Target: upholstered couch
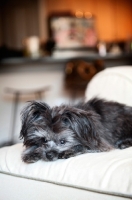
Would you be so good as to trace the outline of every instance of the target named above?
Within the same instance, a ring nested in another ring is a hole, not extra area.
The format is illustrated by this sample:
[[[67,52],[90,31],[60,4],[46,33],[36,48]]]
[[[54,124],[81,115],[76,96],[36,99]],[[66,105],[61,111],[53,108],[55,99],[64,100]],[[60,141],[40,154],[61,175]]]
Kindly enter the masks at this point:
[[[21,159],[21,153],[23,148],[23,144],[17,144],[13,146],[0,148],[0,200],[63,200],[101,200],[132,199],[132,147],[122,150],[113,150],[109,152],[84,154],[64,160],[59,160],[52,162],[39,161],[32,164],[23,163]],[[97,96],[127,104],[132,106],[132,67],[125,66],[123,67],[119,67],[106,69],[94,76],[94,77],[89,84],[86,91],[86,101],[94,96]]]

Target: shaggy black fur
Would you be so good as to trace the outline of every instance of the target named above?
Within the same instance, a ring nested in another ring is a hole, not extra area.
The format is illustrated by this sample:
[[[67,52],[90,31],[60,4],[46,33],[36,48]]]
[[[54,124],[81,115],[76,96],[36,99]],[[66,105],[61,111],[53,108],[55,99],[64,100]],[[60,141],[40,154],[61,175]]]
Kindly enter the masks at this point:
[[[46,104],[41,102],[32,102],[23,110],[22,115],[22,126],[20,135],[24,140],[25,149],[22,155],[22,160],[29,163],[31,162],[35,162],[40,159],[47,161],[51,161],[62,158],[66,158],[84,153],[90,152],[99,152],[108,151],[116,148],[123,149],[132,146],[132,108],[128,106],[116,102],[108,101],[101,99],[95,98],[85,103],[83,102],[73,106],[65,105],[58,106],[51,108]]]

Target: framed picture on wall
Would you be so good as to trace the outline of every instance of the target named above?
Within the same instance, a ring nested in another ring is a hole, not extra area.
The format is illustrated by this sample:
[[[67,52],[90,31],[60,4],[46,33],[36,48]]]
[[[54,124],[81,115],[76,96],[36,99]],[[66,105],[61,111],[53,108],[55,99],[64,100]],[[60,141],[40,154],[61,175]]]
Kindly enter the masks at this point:
[[[83,17],[82,18],[78,18],[74,16],[63,15],[57,16],[55,16],[55,15],[51,17],[49,23],[51,33],[51,37],[54,39],[56,48],[61,48],[65,49],[70,48],[74,48],[91,47],[95,47],[97,43],[97,35],[95,27],[95,19],[96,18],[92,17],[88,19]]]

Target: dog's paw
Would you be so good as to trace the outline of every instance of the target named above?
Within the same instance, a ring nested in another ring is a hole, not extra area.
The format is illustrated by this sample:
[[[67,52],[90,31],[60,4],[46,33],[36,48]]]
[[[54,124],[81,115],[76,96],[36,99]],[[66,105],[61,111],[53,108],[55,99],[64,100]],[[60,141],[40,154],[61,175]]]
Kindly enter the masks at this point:
[[[42,154],[40,150],[38,149],[40,148],[34,148],[34,151],[32,148],[31,150],[27,149],[22,153],[22,161],[26,162],[27,163],[32,163],[36,162],[42,158]]]
[[[58,159],[66,159],[70,157],[66,154],[64,153],[60,153],[62,154],[59,154]]]
[[[60,153],[58,159],[67,159],[74,156],[74,154],[73,153],[69,151],[65,151],[65,152]]]
[[[132,138],[128,138],[124,140],[121,140],[117,141],[115,147],[120,149],[124,149],[132,146]]]
[[[38,155],[39,154],[33,154],[31,155],[22,155],[22,160],[27,163],[32,163],[36,162],[41,159]]]

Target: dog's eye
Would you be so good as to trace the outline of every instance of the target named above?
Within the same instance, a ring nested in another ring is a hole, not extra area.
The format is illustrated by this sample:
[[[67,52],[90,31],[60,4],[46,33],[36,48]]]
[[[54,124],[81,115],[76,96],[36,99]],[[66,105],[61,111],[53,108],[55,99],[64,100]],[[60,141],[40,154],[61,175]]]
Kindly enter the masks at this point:
[[[49,141],[45,138],[43,138],[42,141],[43,143],[47,143]]]
[[[64,117],[63,116],[62,121],[65,125],[69,125],[69,121],[68,118]]]
[[[60,144],[65,144],[66,142],[66,140],[65,139],[61,139],[60,142]]]
[[[35,119],[39,118],[39,117],[41,113],[39,111],[35,111],[33,114],[33,116]]]

